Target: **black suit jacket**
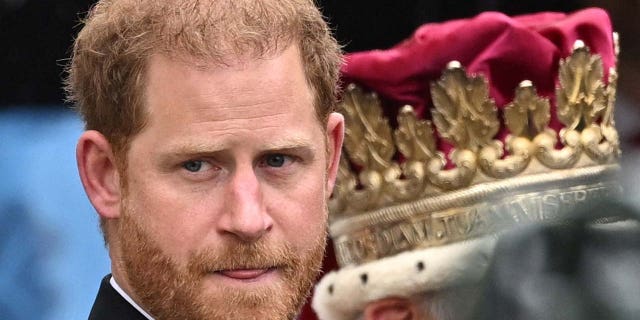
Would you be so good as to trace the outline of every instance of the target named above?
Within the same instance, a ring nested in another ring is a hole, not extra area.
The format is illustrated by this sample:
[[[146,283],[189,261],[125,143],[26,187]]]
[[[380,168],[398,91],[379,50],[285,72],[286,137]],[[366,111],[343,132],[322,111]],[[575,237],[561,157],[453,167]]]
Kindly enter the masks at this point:
[[[143,315],[121,296],[111,285],[109,281],[111,277],[110,273],[102,280],[99,291],[90,313],[89,320],[147,320],[144,315]]]

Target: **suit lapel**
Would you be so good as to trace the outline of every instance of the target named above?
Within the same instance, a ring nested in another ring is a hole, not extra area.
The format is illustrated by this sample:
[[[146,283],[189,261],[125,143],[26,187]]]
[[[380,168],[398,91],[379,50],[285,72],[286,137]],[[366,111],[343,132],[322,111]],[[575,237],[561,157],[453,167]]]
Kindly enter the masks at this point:
[[[147,319],[129,303],[113,288],[109,282],[111,275],[111,273],[102,279],[99,291],[90,313],[89,320],[120,320],[124,319],[131,320],[145,320]]]

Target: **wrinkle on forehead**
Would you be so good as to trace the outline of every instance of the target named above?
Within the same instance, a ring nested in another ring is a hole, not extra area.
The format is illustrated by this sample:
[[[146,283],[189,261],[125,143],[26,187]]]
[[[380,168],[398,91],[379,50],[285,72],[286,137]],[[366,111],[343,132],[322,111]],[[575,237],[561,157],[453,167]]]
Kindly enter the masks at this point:
[[[239,150],[271,150],[281,148],[291,148],[291,139],[302,141],[308,146],[322,141],[323,127],[316,117],[313,94],[306,81],[297,48],[292,46],[275,58],[240,62],[234,66],[203,68],[173,60],[169,56],[155,55],[150,63],[147,103],[149,107],[149,125],[144,136],[155,144],[155,149],[165,150],[166,145],[173,145],[180,149],[181,142],[188,145],[209,144],[212,150],[235,148]],[[279,145],[275,141],[289,139],[286,145]]]
[[[150,81],[146,92],[160,92],[160,96],[147,97],[149,106],[160,103],[165,108],[149,108],[151,113],[161,117],[171,117],[178,116],[198,120],[206,119],[211,121],[220,120],[249,119],[273,116],[291,109],[303,110],[309,108],[308,112],[313,113],[313,95],[305,79],[300,60],[295,63],[299,56],[297,48],[291,47],[282,53],[287,59],[263,59],[248,61],[239,60],[236,64],[226,67],[204,67],[180,62],[161,55],[154,55],[150,64]],[[181,81],[194,84],[190,86],[172,85],[173,81]],[[172,96],[180,96],[182,100],[169,103],[165,100]],[[210,87],[197,85],[198,83],[211,83]],[[264,74],[268,75],[261,78],[256,77]]]
[[[203,122],[231,121],[248,120],[274,121],[286,116],[286,112],[281,108],[273,108],[274,105],[281,106],[292,102],[269,100],[260,101],[255,101],[243,103],[226,104],[218,105],[214,108],[210,107],[210,103],[199,103],[193,107],[191,111],[194,123]]]

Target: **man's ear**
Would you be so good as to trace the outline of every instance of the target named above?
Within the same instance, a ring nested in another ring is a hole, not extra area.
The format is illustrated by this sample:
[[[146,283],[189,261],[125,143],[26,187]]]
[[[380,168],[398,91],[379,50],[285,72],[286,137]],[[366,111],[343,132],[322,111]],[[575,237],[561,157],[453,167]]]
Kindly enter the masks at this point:
[[[342,146],[344,137],[344,118],[340,113],[332,112],[328,118],[326,131],[327,135],[328,163],[327,174],[327,189],[329,195],[332,192],[335,182],[339,166]]]
[[[406,298],[395,297],[391,297],[374,301],[370,303],[365,307],[364,314],[364,320],[427,320],[419,314],[419,311],[412,301]]]
[[[101,218],[109,219],[118,218],[120,214],[120,203],[121,197],[120,182],[120,178],[115,159],[111,145],[105,137],[97,131],[89,130],[82,134],[79,139],[76,151],[76,156],[78,168],[81,180],[89,199]]]

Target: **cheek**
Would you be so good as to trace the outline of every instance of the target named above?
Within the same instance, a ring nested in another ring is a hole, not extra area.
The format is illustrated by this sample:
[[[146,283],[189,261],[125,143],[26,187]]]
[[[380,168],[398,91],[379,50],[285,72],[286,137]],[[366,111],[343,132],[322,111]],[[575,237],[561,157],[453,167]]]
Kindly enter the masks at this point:
[[[319,237],[323,237],[325,232],[327,219],[326,204],[324,188],[324,179],[318,179],[311,184],[311,180],[301,181],[294,189],[284,193],[280,192],[279,196],[268,197],[266,198],[279,199],[278,201],[270,201],[269,210],[277,226],[281,228],[283,232],[291,243],[307,247],[316,241]]]
[[[149,183],[150,178],[143,184],[130,184],[130,194],[129,207],[133,208],[138,220],[145,228],[149,235],[160,247],[166,254],[179,261],[186,261],[190,252],[198,248],[200,240],[206,238],[206,232],[211,229],[210,227],[213,208],[211,203],[206,203],[201,199],[180,193],[159,183]]]

